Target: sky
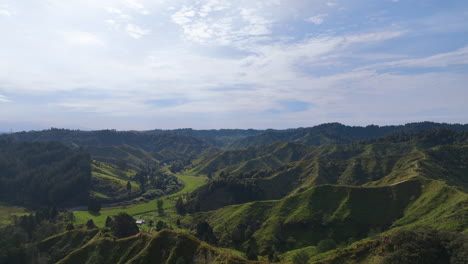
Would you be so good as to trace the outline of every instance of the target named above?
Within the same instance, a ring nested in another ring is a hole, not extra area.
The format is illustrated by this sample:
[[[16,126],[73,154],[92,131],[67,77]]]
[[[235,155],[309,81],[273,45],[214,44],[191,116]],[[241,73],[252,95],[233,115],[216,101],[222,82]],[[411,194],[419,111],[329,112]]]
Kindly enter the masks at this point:
[[[90,130],[101,129],[135,130],[185,128],[203,129],[224,128],[282,128],[305,127],[331,122],[338,122],[350,125],[382,125],[424,121],[468,123],[468,3],[464,0],[229,0],[20,0],[0,0],[0,131],[38,130],[53,127]]]

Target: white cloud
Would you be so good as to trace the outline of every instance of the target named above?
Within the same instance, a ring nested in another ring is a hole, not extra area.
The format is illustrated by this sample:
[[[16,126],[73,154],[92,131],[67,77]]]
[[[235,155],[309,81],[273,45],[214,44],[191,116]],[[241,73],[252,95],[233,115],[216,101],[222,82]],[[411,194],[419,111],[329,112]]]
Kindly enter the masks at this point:
[[[451,101],[460,108],[467,77],[460,73],[449,74],[447,69],[440,73],[422,74],[408,71],[406,76],[390,73],[382,74],[380,69],[420,67],[441,67],[464,64],[468,61],[466,48],[437,55],[429,54],[431,50],[441,50],[439,41],[425,43],[429,48],[417,53],[428,55],[416,59],[411,51],[418,43],[406,44],[410,35],[414,41],[421,37],[433,38],[420,28],[429,28],[412,18],[404,17],[395,25],[385,25],[380,33],[374,30],[382,27],[378,24],[355,27],[361,21],[351,7],[362,10],[361,3],[343,3],[343,9],[331,8],[341,2],[291,0],[285,1],[257,0],[222,1],[208,0],[198,1],[178,0],[174,1],[74,0],[47,0],[45,4],[40,1],[31,5],[19,4],[11,9],[13,15],[0,23],[3,38],[0,53],[0,92],[9,95],[0,97],[1,102],[14,98],[15,104],[2,104],[1,118],[8,119],[12,112],[18,120],[28,120],[32,109],[39,109],[41,114],[54,122],[64,122],[70,119],[63,112],[69,114],[96,113],[85,126],[96,127],[109,127],[109,116],[131,116],[136,118],[120,119],[119,123],[128,128],[138,128],[128,124],[163,124],[157,121],[170,119],[174,126],[204,126],[210,114],[237,114],[251,126],[305,126],[313,122],[343,121],[329,118],[331,112],[349,113],[355,117],[346,120],[363,120],[377,113],[390,115],[398,96],[416,100],[415,109],[423,105],[425,99],[440,108],[444,107],[444,100]],[[297,100],[312,103],[318,106],[308,112],[277,119],[261,116],[266,110],[278,108],[279,100]],[[146,101],[159,99],[184,98],[183,103],[162,109]],[[317,14],[308,22],[324,25],[319,27],[302,25],[310,14]],[[446,31],[446,16],[434,20]],[[239,121],[212,125],[240,127]],[[384,41],[399,38],[394,49]],[[365,8],[366,13],[378,12],[371,5]],[[444,83],[451,87],[446,96],[443,92]],[[200,114],[207,114],[206,120],[200,120]],[[143,37],[156,32],[158,37]],[[184,116],[194,112],[193,119]],[[335,23],[326,23],[333,17]],[[426,94],[425,83],[430,87]],[[21,106],[17,100],[25,100]],[[395,99],[384,102],[387,97]],[[150,11],[151,16],[143,16]]]
[[[306,19],[306,21],[314,24],[319,25],[323,23],[326,16],[328,16],[328,14],[318,14],[320,15],[316,15]]]
[[[144,36],[150,34],[151,31],[147,29],[144,29],[136,25],[132,24],[127,24],[126,28],[125,29],[126,31],[132,38],[139,39]]]
[[[4,16],[8,17],[12,15],[11,12],[5,9],[0,9],[0,16]]]
[[[120,28],[120,24],[116,21],[112,19],[108,19],[105,21],[107,25],[111,28],[115,30]]]
[[[348,36],[345,37],[347,42],[350,43],[355,43],[374,42],[383,41],[391,39],[400,37],[407,33],[408,32],[402,31],[383,31],[381,32],[365,33],[352,35]]]
[[[77,45],[92,46],[103,46],[104,42],[101,38],[94,34],[88,32],[78,31],[70,31],[68,32],[62,32],[61,34],[65,40],[69,43]]]
[[[150,13],[140,1],[136,0],[123,0],[124,5],[129,8],[135,10],[144,15],[148,15]]]
[[[247,25],[240,31],[248,35],[266,35],[271,33],[270,27],[272,23],[272,21],[268,20],[261,16],[257,14],[256,15],[257,11],[253,9],[244,9],[244,8],[240,10],[240,14],[247,23]]]
[[[182,26],[191,22],[193,17],[195,16],[195,11],[190,8],[186,7],[183,7],[183,8],[176,12],[171,16],[173,22]]]
[[[453,65],[468,65],[468,45],[462,48],[455,51],[443,53],[438,54],[420,58],[416,58],[400,60],[382,63],[374,65],[368,66],[368,68],[374,68],[378,69],[387,68],[416,68],[447,67]]]
[[[2,95],[0,95],[0,103],[4,103],[11,102],[6,96]]]
[[[107,11],[108,12],[112,14],[122,14],[122,11],[120,9],[112,7],[110,7],[106,9]]]
[[[248,8],[241,5],[235,6],[231,3],[223,1],[214,0],[210,0],[202,4],[188,6],[184,6],[172,14],[171,18],[173,22],[181,26],[184,39],[204,44],[227,45],[234,45],[253,39],[271,34],[271,27],[274,22],[266,18],[258,8]]]

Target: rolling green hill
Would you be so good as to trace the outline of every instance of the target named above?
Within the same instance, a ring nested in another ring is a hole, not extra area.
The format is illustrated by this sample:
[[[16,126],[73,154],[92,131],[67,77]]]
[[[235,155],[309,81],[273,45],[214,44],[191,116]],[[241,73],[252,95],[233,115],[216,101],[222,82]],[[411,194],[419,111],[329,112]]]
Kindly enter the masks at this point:
[[[231,246],[243,247],[250,237],[246,235],[241,239],[233,237],[240,228],[245,234],[249,228],[250,235],[257,241],[262,255],[269,254],[273,244],[278,251],[283,252],[303,247],[317,245],[321,240],[332,239],[339,244],[346,244],[395,227],[412,228],[429,226],[442,229],[457,231],[463,231],[468,229],[468,222],[462,217],[468,214],[468,195],[454,187],[449,186],[440,181],[427,180],[421,177],[390,186],[376,187],[359,187],[328,185],[320,185],[280,200],[251,202],[245,204],[228,206],[214,211],[199,213],[193,217],[185,220],[187,224],[193,221],[208,221],[221,241]]]
[[[358,186],[383,186],[393,184],[407,180],[418,175],[422,175],[427,178],[445,181],[449,185],[457,186],[468,191],[468,166],[468,146],[460,144],[466,144],[466,134],[451,132],[453,139],[444,136],[445,142],[455,145],[437,145],[441,142],[435,136],[439,131],[415,134],[405,140],[396,140],[397,144],[389,140],[337,145],[308,146],[292,143],[274,143],[269,145],[237,150],[229,150],[207,156],[195,162],[194,172],[214,175],[213,180],[192,194],[192,198],[189,202],[189,207],[198,207],[202,210],[213,210],[226,205],[243,203],[256,200],[280,199],[288,195],[297,193],[310,187],[325,184],[334,184]]]
[[[164,263],[221,263],[232,264],[255,263],[246,260],[221,249],[218,249],[207,244],[186,233],[167,230],[163,230],[152,235],[142,233],[129,237],[121,239],[115,239],[107,236],[103,233],[97,233],[97,230],[85,231],[77,230],[64,233],[48,239],[40,243],[39,248],[51,255],[57,264],[91,263],[114,264],[120,263],[123,264]]]

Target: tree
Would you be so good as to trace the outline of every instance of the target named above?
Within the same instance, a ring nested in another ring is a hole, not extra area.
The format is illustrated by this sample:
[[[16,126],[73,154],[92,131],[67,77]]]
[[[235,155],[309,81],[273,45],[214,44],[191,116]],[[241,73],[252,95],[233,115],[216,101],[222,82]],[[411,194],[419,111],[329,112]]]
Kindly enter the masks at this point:
[[[317,245],[317,249],[320,253],[335,249],[337,246],[336,242],[332,239],[324,239],[326,240],[321,240]]]
[[[113,220],[110,216],[107,216],[105,224],[105,227],[111,228],[113,224],[114,221]]]
[[[97,213],[98,212],[101,210],[101,203],[96,197],[92,196],[90,196],[88,200],[88,211],[95,212]]]
[[[186,263],[183,257],[182,256],[180,257],[176,260],[176,264],[185,264]]]
[[[130,181],[128,181],[126,187],[128,194],[130,195],[132,187]]]
[[[160,199],[158,200],[157,201],[157,210],[159,215],[162,216],[164,215],[164,201]]]
[[[269,250],[270,253],[268,255],[268,260],[271,262],[280,262],[280,260],[278,254],[278,253],[275,246],[273,244]]]
[[[305,251],[300,251],[294,255],[292,259],[293,263],[294,264],[307,264],[310,257]]]
[[[89,219],[86,223],[87,230],[88,229],[92,229],[96,228],[96,226],[93,220],[91,219]]]
[[[185,206],[183,201],[181,197],[179,197],[176,203],[176,210],[179,215],[184,215],[185,213]]]
[[[138,233],[139,229],[135,222],[135,219],[126,213],[122,212],[114,216],[113,220],[114,224],[112,225],[111,229],[114,235],[119,238],[122,238],[134,235]]]
[[[181,226],[181,222],[179,218],[176,220],[176,224],[179,228]]]
[[[73,223],[68,223],[66,227],[66,230],[69,231],[73,230],[74,228],[74,227]]]
[[[159,220],[156,225],[156,231],[160,231],[161,230],[167,228],[167,224],[164,222],[160,220]]]
[[[200,239],[210,244],[216,245],[217,241],[217,239],[214,234],[211,226],[205,221],[202,222],[197,224],[196,231],[196,236]]]
[[[253,237],[251,237],[248,241],[248,245],[246,251],[246,255],[249,260],[258,260],[258,245],[255,238]]]

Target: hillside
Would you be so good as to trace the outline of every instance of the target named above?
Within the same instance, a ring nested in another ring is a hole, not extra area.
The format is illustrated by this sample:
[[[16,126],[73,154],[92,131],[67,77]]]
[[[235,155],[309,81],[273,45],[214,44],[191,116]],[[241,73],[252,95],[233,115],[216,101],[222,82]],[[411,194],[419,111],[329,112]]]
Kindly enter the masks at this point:
[[[77,204],[87,201],[88,193],[91,186],[91,162],[89,154],[79,153],[59,143],[46,143],[42,142],[32,143],[20,143],[4,141],[0,141],[0,201],[7,202],[18,205],[33,206],[49,206]]]
[[[225,245],[243,248],[249,239],[255,239],[259,246],[260,255],[267,255],[271,253],[271,245],[279,252],[284,252],[308,246],[317,245],[320,241],[331,239],[338,244],[344,244],[365,238],[371,234],[376,234],[397,227],[415,228],[428,226],[443,229],[457,231],[463,231],[468,229],[468,224],[462,216],[468,214],[468,195],[439,181],[434,181],[418,178],[394,185],[382,187],[359,187],[328,185],[321,185],[279,200],[255,202],[239,205],[228,206],[218,210],[196,214],[193,218],[189,218],[184,222],[188,224],[192,221],[207,221],[212,226],[215,233]],[[238,232],[245,233],[242,237],[233,236]]]
[[[128,264],[159,263],[221,263],[232,264],[253,263],[220,249],[215,248],[197,239],[189,234],[167,230],[163,230],[152,235],[141,233],[134,236],[116,240],[99,233],[91,239],[80,231],[71,231],[48,239],[40,243],[40,248],[50,254],[54,254],[58,264],[87,263],[96,263],[109,264],[124,263]],[[68,254],[62,254],[67,252],[62,248],[76,248]],[[53,249],[61,249],[62,252],[58,254]],[[87,243],[83,243],[83,239],[88,239]],[[64,241],[69,243],[64,245]]]
[[[371,143],[367,142],[339,145],[308,146],[291,143],[274,143],[269,145],[237,150],[230,150],[206,156],[196,162],[192,172],[210,174],[214,177],[209,183],[193,193],[189,202],[189,207],[197,206],[201,210],[213,210],[226,205],[243,203],[258,200],[278,199],[311,187],[326,184],[334,184],[360,186],[385,186],[407,180],[419,174],[431,179],[442,180],[451,185],[461,187],[464,191],[468,190],[467,148],[466,143],[466,134],[453,134],[463,136],[461,141],[445,139],[445,142],[453,145],[438,146],[438,141],[432,138],[423,140],[418,139],[420,135],[413,135],[408,142],[400,140],[396,143],[385,141]],[[427,132],[421,132],[425,137]]]
[[[125,161],[125,166],[128,166],[132,169],[138,169],[143,167],[147,165],[148,163],[153,164],[157,164],[160,162],[149,153],[139,148],[134,147],[127,145],[121,145],[119,146],[84,146],[80,147],[80,151],[88,153],[96,160],[108,163],[117,164],[120,162]]]
[[[341,248],[333,251],[315,256],[317,250],[305,248],[300,251],[306,254],[307,263],[338,264],[363,264],[367,263],[384,264],[396,263],[403,264],[412,264],[417,263],[431,264],[446,263],[455,264],[468,262],[468,235],[465,233],[458,233],[428,229],[422,230],[399,230],[383,235],[376,239],[366,240],[354,244],[345,248]]]

